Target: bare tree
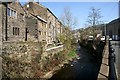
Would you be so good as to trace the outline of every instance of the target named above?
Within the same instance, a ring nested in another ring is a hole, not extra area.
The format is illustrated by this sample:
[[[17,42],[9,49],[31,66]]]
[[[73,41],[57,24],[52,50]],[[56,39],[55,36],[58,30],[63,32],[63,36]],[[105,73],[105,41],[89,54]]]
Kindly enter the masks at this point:
[[[63,11],[61,17],[60,15],[60,20],[63,24],[64,26],[63,30],[64,28],[62,35],[60,36],[61,40],[66,46],[66,48],[70,48],[72,40],[73,35],[72,37],[72,32],[71,32],[73,28],[77,25],[77,19],[73,17],[72,13],[69,7],[65,7]]]
[[[61,16],[60,17],[61,22],[63,23],[65,27],[69,27],[71,29],[77,26],[77,18],[73,17],[72,13],[69,7],[65,7]]]
[[[100,9],[96,9],[93,7],[92,6],[90,10],[91,10],[89,13],[88,19],[87,22],[90,26],[94,26],[101,23],[102,21],[99,20],[102,18],[101,14],[101,10]]]

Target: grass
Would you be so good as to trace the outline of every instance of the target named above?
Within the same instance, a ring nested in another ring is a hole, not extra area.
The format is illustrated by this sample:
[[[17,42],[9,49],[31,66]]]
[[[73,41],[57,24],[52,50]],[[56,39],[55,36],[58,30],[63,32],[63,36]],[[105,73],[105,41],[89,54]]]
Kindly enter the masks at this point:
[[[70,51],[67,55],[68,57],[73,58],[77,56],[76,53],[76,52],[77,51],[74,50]]]

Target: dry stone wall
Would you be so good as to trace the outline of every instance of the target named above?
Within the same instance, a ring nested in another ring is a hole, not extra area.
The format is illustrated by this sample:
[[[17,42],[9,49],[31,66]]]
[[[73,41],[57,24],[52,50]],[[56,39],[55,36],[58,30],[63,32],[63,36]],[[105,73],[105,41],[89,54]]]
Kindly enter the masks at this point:
[[[15,42],[5,42],[3,47],[2,53],[3,65],[2,63],[3,71],[2,70],[3,75],[2,75],[5,79],[6,77],[15,78],[27,78],[40,77],[42,76],[47,72],[51,70],[56,66],[59,64],[60,64],[60,59],[61,61],[63,57],[61,50],[62,52],[62,47],[57,47],[61,49],[57,49],[56,47],[56,50],[51,49],[48,51],[47,52],[45,47],[44,47],[46,43],[46,42],[18,42],[19,43]]]

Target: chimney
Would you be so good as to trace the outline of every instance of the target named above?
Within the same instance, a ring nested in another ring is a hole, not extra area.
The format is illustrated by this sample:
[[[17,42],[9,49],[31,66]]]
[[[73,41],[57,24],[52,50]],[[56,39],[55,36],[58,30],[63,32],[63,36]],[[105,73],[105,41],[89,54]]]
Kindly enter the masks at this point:
[[[39,5],[39,0],[35,3],[38,3]]]

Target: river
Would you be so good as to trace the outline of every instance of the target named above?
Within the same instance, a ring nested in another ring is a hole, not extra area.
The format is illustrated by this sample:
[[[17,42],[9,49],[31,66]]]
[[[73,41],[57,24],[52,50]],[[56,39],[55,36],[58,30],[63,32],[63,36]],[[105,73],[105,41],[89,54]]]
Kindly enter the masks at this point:
[[[57,73],[52,76],[53,77],[48,80],[97,80],[97,78],[99,71],[101,63],[100,60],[99,62],[97,58],[96,60],[96,57],[89,53],[90,51],[83,47],[79,47],[76,51],[76,52],[79,56],[78,60],[77,58],[75,59],[69,64],[65,66],[61,69],[58,71],[57,72]],[[102,50],[101,49],[103,50],[103,48],[99,47],[99,50],[98,51]],[[102,52],[102,51],[100,52],[98,52],[102,55]],[[103,45],[101,46],[103,47]]]

